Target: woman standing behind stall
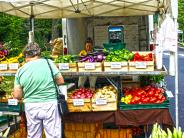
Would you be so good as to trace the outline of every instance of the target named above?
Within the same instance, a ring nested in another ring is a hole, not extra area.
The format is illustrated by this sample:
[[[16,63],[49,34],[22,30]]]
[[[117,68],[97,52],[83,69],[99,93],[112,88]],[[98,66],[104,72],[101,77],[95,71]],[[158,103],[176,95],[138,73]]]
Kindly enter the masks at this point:
[[[85,83],[87,80],[88,78],[89,80],[90,88],[94,90],[95,88],[97,77],[95,76],[90,76],[89,78],[86,76],[80,76],[79,78],[78,85],[79,89],[80,87],[84,87]],[[93,48],[93,42],[91,38],[89,37],[88,37],[85,42],[84,49],[85,50],[83,50],[78,54],[81,56],[86,56],[88,53],[92,52]]]
[[[25,103],[25,110],[27,122],[27,127],[28,133],[27,138],[42,138],[42,130],[44,129],[47,138],[61,138],[61,118],[58,111],[56,90],[54,84],[49,66],[46,60],[47,59],[40,58],[40,56],[41,52],[38,44],[36,43],[29,43],[25,48],[23,52],[26,62],[17,72],[15,76],[14,89],[14,90],[13,94],[14,98],[19,99],[23,98],[23,102]],[[51,60],[49,60],[49,62],[53,71],[53,74],[55,78],[55,82],[59,85],[63,84],[64,80],[61,74],[57,68]]]

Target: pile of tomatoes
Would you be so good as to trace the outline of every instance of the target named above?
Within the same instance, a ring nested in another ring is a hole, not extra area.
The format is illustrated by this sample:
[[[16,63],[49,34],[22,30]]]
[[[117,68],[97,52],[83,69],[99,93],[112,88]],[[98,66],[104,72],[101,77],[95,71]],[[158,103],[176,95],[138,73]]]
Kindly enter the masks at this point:
[[[164,94],[165,90],[163,88],[159,88],[149,85],[150,86],[146,86],[141,88],[126,88],[122,91],[124,91],[124,96],[121,101],[127,104],[144,104],[159,103],[163,103],[166,99],[166,98]]]
[[[149,53],[145,55],[141,55],[140,53],[136,52],[134,55],[133,61],[153,61],[153,54],[151,53]]]

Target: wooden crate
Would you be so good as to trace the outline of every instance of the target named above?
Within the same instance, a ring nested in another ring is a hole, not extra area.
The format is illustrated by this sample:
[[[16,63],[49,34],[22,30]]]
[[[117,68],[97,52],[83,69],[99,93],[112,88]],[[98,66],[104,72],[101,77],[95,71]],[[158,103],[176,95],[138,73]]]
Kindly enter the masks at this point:
[[[135,88],[140,87],[140,81],[123,81],[122,84],[122,88]]]
[[[57,66],[60,70],[60,71],[65,72],[77,72],[77,63],[58,63]]]
[[[12,74],[10,73],[14,74],[18,71],[15,70],[0,70],[0,74],[1,73],[7,74],[5,73],[10,74]]]
[[[84,104],[82,105],[74,105],[74,100],[76,99],[69,99],[71,98],[67,99],[67,103],[69,111],[70,112],[90,112],[91,110],[91,99],[82,99]]]
[[[117,71],[115,72],[120,71],[128,71],[128,62],[104,62],[104,72],[108,72]]]
[[[107,103],[105,104],[100,105],[99,103],[99,105],[95,103],[97,102],[93,99],[92,100],[92,111],[116,111],[117,109],[117,99],[111,100],[107,100]]]
[[[132,138],[132,133],[131,129],[124,129],[120,128],[122,129],[101,129],[97,135],[96,138]]]
[[[136,53],[137,52],[141,55],[145,55],[149,53],[152,53],[153,57],[153,61],[129,61],[128,63],[129,67],[129,71],[154,71],[154,56],[152,51],[142,51],[144,52],[138,51],[134,51],[131,53]]]
[[[100,123],[80,123],[66,122],[65,124],[65,128],[63,128],[67,131],[80,131],[89,132],[93,132],[97,130],[97,129],[101,129],[102,128],[102,124]]]
[[[154,61],[143,61],[139,62],[129,61],[128,65],[129,63],[129,71],[154,71]],[[142,63],[142,67],[140,66]]]
[[[65,134],[66,138],[95,138],[100,129],[102,129],[102,124],[100,123],[70,123],[66,122],[65,125]]]
[[[78,72],[102,72],[102,63],[98,62],[90,63],[84,62],[86,63],[78,63]]]

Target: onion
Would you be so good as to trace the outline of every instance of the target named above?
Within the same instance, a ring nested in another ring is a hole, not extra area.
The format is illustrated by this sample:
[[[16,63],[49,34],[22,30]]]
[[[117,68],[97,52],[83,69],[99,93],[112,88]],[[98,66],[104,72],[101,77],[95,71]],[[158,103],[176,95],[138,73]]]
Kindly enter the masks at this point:
[[[103,55],[99,54],[101,55],[97,55],[97,61],[101,62],[103,59]]]

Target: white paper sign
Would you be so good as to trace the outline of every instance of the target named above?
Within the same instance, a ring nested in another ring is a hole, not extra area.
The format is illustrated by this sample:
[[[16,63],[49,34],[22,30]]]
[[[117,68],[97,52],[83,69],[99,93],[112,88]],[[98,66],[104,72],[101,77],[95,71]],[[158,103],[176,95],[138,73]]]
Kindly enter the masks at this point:
[[[7,64],[0,64],[0,70],[7,70],[8,67]]]
[[[147,66],[146,62],[136,62],[136,68],[140,69],[138,68],[142,69],[140,68],[146,68]]]
[[[166,93],[169,98],[173,98],[174,97],[171,91],[166,91]]]
[[[122,62],[111,62],[110,64],[112,69],[120,69],[122,64],[120,63]]]
[[[17,105],[18,104],[18,100],[16,99],[8,99],[8,105]]]
[[[85,63],[85,69],[95,69],[95,63]]]
[[[59,69],[64,70],[68,70],[69,68],[69,63],[59,63]]]
[[[73,99],[73,105],[76,106],[83,106],[84,104],[84,99]]]
[[[9,69],[12,70],[17,70],[19,66],[19,64],[17,63],[13,63],[9,64]]]
[[[96,105],[106,105],[107,104],[107,100],[105,99],[96,99]]]
[[[0,112],[0,116],[4,115],[2,114],[4,113]]]

